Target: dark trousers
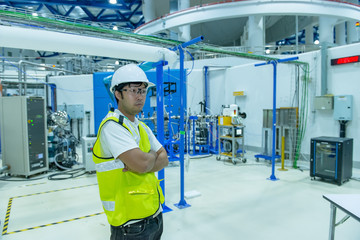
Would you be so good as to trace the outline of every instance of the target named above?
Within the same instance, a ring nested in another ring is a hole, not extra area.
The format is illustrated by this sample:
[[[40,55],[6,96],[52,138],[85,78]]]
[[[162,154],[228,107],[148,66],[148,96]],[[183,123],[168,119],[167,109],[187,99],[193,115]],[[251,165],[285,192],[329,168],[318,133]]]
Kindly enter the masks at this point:
[[[110,240],[160,240],[163,230],[163,222],[162,213],[154,218],[148,218],[136,223],[125,226],[124,227],[120,226],[119,227],[111,226],[111,235]]]

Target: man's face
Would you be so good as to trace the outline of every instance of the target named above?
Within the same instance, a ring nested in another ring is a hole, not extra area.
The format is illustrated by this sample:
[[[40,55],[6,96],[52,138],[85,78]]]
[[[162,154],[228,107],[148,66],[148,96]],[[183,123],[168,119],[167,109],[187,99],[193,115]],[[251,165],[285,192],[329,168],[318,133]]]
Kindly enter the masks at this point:
[[[125,86],[121,91],[121,93],[117,91],[116,93],[119,100],[119,109],[128,114],[134,116],[139,113],[142,109],[144,105],[146,97],[147,90],[145,86],[142,82],[140,86],[140,84],[130,84]],[[122,93],[122,98],[121,96]]]

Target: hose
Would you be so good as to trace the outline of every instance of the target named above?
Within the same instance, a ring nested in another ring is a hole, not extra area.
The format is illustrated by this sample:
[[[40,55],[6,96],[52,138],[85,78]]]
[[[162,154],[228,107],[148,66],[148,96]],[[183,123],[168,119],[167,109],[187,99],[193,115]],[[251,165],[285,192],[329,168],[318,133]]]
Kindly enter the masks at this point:
[[[75,169],[71,169],[63,172],[53,174],[48,176],[48,179],[51,180],[64,180],[72,178],[75,178],[86,174],[85,168],[79,168]],[[61,177],[59,176],[64,176],[64,175],[68,177]],[[84,172],[81,172],[82,171]]]
[[[63,166],[62,166],[57,162],[57,158],[59,155],[63,155],[62,151],[61,153],[56,154],[54,157],[54,161],[55,165],[61,169],[66,170],[71,170],[71,168],[67,168]]]
[[[299,116],[299,122],[297,139],[296,144],[296,148],[294,160],[293,164],[293,168],[298,168],[297,163],[298,160],[300,155],[301,149],[301,145],[304,138],[307,125],[308,109],[308,94],[309,70],[309,65],[307,62],[304,67],[302,69],[305,74],[304,76],[304,80],[302,82],[302,87],[301,98]]]

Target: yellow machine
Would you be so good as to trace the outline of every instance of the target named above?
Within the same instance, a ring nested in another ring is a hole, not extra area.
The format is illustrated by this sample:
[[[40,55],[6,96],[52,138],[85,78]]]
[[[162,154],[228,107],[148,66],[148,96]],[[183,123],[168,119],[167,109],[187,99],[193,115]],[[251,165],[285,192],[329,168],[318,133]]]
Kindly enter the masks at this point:
[[[218,125],[232,125],[232,117],[228,116],[219,116],[218,119]]]

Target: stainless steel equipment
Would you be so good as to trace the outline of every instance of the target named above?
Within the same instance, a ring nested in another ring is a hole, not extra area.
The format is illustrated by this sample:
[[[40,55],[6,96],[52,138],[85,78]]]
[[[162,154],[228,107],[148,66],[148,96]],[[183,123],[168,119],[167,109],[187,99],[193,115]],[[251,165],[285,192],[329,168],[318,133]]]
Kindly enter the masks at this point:
[[[13,96],[9,97],[0,97],[0,107],[1,117],[0,121],[1,133],[2,155],[3,165],[9,165],[9,170],[6,172],[12,175],[18,175],[27,177],[34,174],[47,171],[48,169],[48,161],[46,123],[45,104],[43,98],[22,96]]]

